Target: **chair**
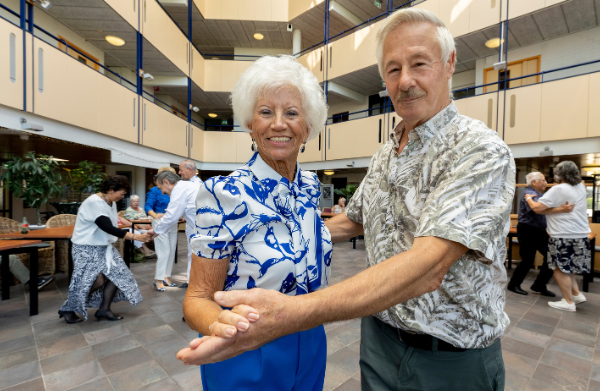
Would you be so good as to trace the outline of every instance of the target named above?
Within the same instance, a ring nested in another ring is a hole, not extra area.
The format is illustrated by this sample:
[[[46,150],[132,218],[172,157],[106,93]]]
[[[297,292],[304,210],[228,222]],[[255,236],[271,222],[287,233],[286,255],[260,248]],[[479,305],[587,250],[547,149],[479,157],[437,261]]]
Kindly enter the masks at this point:
[[[125,245],[124,241],[125,240],[120,238],[114,243],[113,244],[123,258],[124,258],[124,249]],[[118,214],[119,217],[124,218],[125,213],[126,211],[122,210],[124,211],[119,211]]]
[[[56,250],[57,270],[68,274],[68,258],[69,260],[68,252],[69,247],[67,242],[62,240],[56,242]],[[74,226],[76,221],[77,216],[73,214],[60,214],[52,217],[47,221],[46,226],[48,228],[52,228],[68,226]]]
[[[325,213],[332,213],[332,208],[326,207],[324,207],[322,212]]]
[[[51,240],[49,248],[39,250],[38,255],[39,275],[44,275],[48,274],[52,275],[55,274],[54,242]],[[21,224],[14,220],[0,216],[0,234],[19,233],[21,232]],[[29,268],[30,263],[29,254],[19,254],[18,257],[25,266]]]

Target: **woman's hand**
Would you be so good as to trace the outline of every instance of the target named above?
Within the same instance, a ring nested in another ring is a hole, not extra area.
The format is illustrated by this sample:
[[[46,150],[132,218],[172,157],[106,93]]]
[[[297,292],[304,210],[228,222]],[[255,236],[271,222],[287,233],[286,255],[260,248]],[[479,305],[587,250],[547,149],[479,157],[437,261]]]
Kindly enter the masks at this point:
[[[144,233],[146,234],[137,234],[133,235],[134,240],[140,241],[141,242],[146,243],[152,240],[152,235],[148,233]]]
[[[238,305],[229,310],[224,310],[218,315],[218,320],[209,326],[209,328],[213,336],[215,336],[227,339],[234,337],[238,332],[244,332],[248,330],[250,326],[250,323],[256,322],[259,318],[258,311],[252,307],[245,305]]]
[[[564,204],[557,208],[557,213],[568,213],[572,212],[575,206],[575,204],[569,204],[568,200],[567,202],[564,203]]]

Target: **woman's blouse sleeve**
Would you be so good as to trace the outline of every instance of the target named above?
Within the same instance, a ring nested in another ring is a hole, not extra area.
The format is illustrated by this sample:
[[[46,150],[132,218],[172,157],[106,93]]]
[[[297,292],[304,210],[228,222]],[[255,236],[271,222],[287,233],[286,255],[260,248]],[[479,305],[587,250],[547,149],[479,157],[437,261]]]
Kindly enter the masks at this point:
[[[230,257],[234,250],[238,241],[249,231],[250,217],[247,204],[244,200],[243,193],[244,185],[232,177],[215,177],[208,180],[201,186],[196,199],[196,223],[195,232],[190,239],[190,243],[193,253],[201,257],[211,259],[224,259]]]

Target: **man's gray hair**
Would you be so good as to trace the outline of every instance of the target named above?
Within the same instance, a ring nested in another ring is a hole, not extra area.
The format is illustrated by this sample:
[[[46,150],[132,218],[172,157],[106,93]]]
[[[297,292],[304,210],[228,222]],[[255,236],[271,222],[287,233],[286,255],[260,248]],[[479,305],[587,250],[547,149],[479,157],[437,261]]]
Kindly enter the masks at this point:
[[[130,201],[135,201],[135,200],[139,201],[140,199],[141,198],[137,195],[133,195],[130,197]]]
[[[299,63],[293,56],[286,55],[278,56],[264,56],[252,63],[238,80],[233,89],[230,96],[234,113],[241,129],[246,132],[250,132],[248,126],[252,121],[256,103],[259,99],[280,89],[288,87],[292,87],[298,90],[302,100],[302,113],[309,131],[308,140],[314,139],[321,131],[325,124],[327,117],[327,106],[324,93],[316,77],[306,68]]]
[[[526,175],[526,180],[527,186],[531,186],[532,181],[540,178],[540,177],[544,175],[540,172],[532,172]]]
[[[176,184],[181,178],[176,174],[172,172],[168,171],[161,171],[156,177],[156,183],[160,184],[162,185],[164,180],[166,179],[170,184]]]
[[[556,166],[554,170],[554,175],[556,182],[563,182],[573,186],[575,186],[582,182],[581,174],[579,168],[574,162],[570,161],[563,161]]]
[[[383,49],[384,43],[387,37],[395,28],[404,23],[419,22],[429,23],[437,27],[436,37],[441,49],[441,60],[445,66],[452,53],[456,52],[454,38],[443,22],[432,12],[427,10],[420,9],[414,8],[401,9],[395,12],[385,20],[376,35],[376,59],[380,75],[384,81]],[[449,91],[452,92],[452,78],[448,80]]]
[[[193,172],[195,173],[197,172],[197,168],[195,163],[191,160],[185,160],[181,163],[183,163],[185,168],[191,170],[195,171]]]

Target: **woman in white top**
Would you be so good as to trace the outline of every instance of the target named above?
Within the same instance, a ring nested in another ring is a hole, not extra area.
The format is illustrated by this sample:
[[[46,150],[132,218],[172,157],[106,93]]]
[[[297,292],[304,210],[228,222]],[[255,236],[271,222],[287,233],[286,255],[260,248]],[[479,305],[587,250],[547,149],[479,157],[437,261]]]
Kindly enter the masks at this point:
[[[96,319],[119,320],[123,318],[110,311],[110,303],[128,299],[135,306],[143,300],[135,279],[113,244],[120,238],[148,242],[150,234],[137,235],[118,228],[118,220],[116,202],[122,199],[132,188],[125,176],[115,175],[104,181],[99,192],[86,199],[79,208],[72,238],[74,269],[69,288],[68,298],[58,312],[60,317],[64,317],[67,323],[77,323],[83,321],[75,314],[80,313],[87,320],[87,307],[99,308],[95,315]]]
[[[567,311],[576,311],[576,305],[585,302],[586,298],[579,290],[574,274],[579,273],[590,273],[591,261],[591,246],[588,237],[590,230],[587,213],[587,194],[586,189],[582,182],[579,169],[576,164],[570,161],[565,161],[558,164],[554,171],[555,181],[560,184],[553,187],[540,198],[538,202],[533,201],[531,194],[526,194],[525,199],[534,212],[538,213],[550,208],[558,207],[567,202],[575,205],[573,212],[567,213],[547,215],[547,229],[550,237],[548,251],[548,267],[554,271],[554,276],[563,295],[563,300],[548,303],[551,307]]]
[[[346,200],[344,197],[340,197],[338,200],[338,204],[333,207],[333,213],[338,214],[345,212]]]

